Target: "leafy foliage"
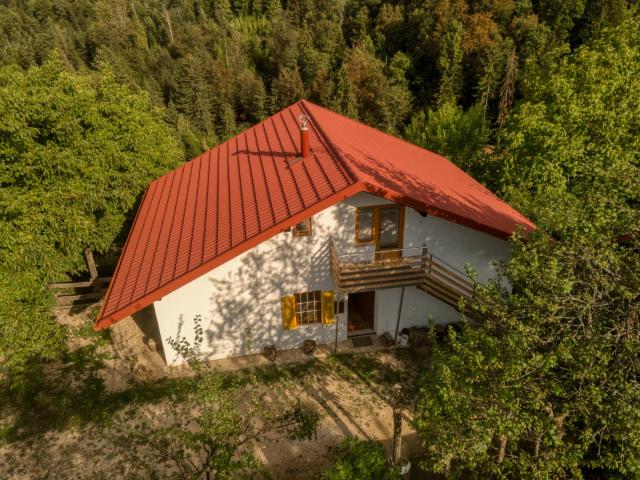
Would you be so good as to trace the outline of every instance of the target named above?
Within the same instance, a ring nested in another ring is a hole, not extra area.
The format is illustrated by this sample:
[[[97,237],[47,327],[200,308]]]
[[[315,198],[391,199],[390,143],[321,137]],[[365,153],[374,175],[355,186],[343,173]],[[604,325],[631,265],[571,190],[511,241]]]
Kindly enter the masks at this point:
[[[246,125],[304,96],[389,131],[402,131],[411,102],[421,109],[457,100],[466,108],[480,99],[492,120],[505,113],[518,91],[518,67],[568,40],[574,46],[589,41],[606,27],[624,22],[633,12],[626,1],[579,0],[563,2],[448,0],[351,0],[347,2],[274,0],[258,2],[243,0],[215,2],[200,0],[110,2],[82,0],[36,0],[29,2],[11,2],[0,8],[0,64],[16,64],[23,68],[44,62],[50,50],[60,51],[65,61],[76,69],[96,69],[103,61],[112,65],[120,81],[149,91],[154,102],[176,110],[171,120],[190,155],[241,130]]]
[[[53,320],[50,295],[46,290],[46,283],[85,271],[83,252],[86,246],[97,252],[106,252],[119,236],[148,181],[178,164],[182,156],[178,143],[164,122],[161,109],[150,108],[148,94],[136,93],[116,82],[112,74],[105,70],[89,75],[68,72],[55,57],[40,67],[33,67],[25,71],[10,66],[0,69],[0,114],[3,119],[0,131],[0,279],[0,353],[3,367],[17,376],[13,388],[24,389],[22,382],[32,360],[50,358],[62,347],[63,332]]]
[[[502,180],[506,194],[536,221],[541,229],[526,240],[516,239],[511,260],[501,268],[502,278],[512,286],[509,292],[499,280],[486,286],[478,285],[468,313],[476,321],[434,354],[432,371],[426,373],[416,410],[415,426],[428,443],[429,458],[425,465],[452,478],[637,478],[640,471],[640,439],[636,426],[640,418],[640,387],[638,383],[640,346],[640,262],[638,236],[639,150],[635,134],[640,116],[636,107],[640,90],[634,70],[640,50],[636,20],[608,33],[590,47],[583,47],[538,71],[527,83],[528,99],[520,103],[502,131],[500,155],[505,163]]]
[[[341,444],[337,447],[338,458],[335,464],[329,470],[325,471],[322,477],[325,480],[390,480],[401,479],[398,468],[390,465],[385,456],[384,450],[381,444],[372,440],[366,441],[353,437],[348,437],[343,440]]]
[[[429,444],[433,468],[457,478],[484,478],[488,476],[519,478],[577,477],[594,470],[606,473],[606,477],[635,478],[640,457],[637,429],[640,390],[637,383],[640,348],[638,324],[640,281],[640,263],[634,251],[611,246],[611,242],[596,243],[586,240],[557,244],[540,235],[518,246],[504,273],[516,288],[508,297],[497,284],[479,290],[472,316],[482,321],[478,327],[467,326],[459,337],[452,339],[450,349],[440,349],[434,356],[434,369],[425,379],[415,424]],[[499,452],[501,439],[505,442],[505,453],[502,459]]]
[[[40,67],[36,67],[24,72],[9,67],[0,71],[2,128],[2,163],[0,173],[2,189],[3,235],[2,264],[15,271],[40,271],[47,280],[84,271],[83,247],[88,246],[99,252],[106,252],[120,232],[128,214],[149,181],[178,164],[182,154],[176,141],[164,124],[161,110],[150,108],[146,94],[135,94],[117,83],[110,73],[103,71],[94,77],[66,72],[58,61],[53,60]]]
[[[640,199],[640,179],[638,175],[640,160],[640,138],[638,134],[640,102],[640,22],[634,19],[620,28],[608,31],[592,45],[580,47],[572,55],[563,50],[551,52],[539,65],[531,63],[524,84],[525,101],[520,103],[500,135],[500,148],[504,169],[501,175],[501,190],[512,205],[536,219],[541,227],[552,233],[582,235],[608,231],[610,235],[629,233],[629,226],[637,222]]]
[[[484,115],[481,105],[477,104],[465,112],[460,106],[448,102],[436,109],[418,113],[414,115],[405,132],[405,136],[409,141],[447,157],[459,166],[467,171],[480,170],[482,153],[488,142],[490,131],[484,119]]]

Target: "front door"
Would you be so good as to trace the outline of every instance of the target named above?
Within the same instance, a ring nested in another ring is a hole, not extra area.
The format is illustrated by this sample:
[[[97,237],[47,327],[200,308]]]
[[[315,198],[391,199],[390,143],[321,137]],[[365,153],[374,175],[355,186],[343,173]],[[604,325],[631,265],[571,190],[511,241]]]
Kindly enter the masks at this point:
[[[376,217],[375,237],[376,247],[376,260],[390,260],[402,257],[401,247],[402,249],[402,234],[404,227],[404,208],[399,205],[386,205],[378,207],[378,211]]]
[[[350,293],[348,297],[347,326],[348,334],[365,330],[373,330],[374,326],[375,291]]]

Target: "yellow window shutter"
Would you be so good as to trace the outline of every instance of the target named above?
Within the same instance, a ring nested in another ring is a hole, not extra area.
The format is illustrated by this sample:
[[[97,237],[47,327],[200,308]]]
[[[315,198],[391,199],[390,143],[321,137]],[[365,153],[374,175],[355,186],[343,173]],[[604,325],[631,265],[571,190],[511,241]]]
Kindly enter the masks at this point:
[[[292,296],[285,296],[281,298],[282,316],[284,329],[293,329],[297,327],[297,322],[295,310],[295,296],[291,295]]]
[[[334,291],[322,291],[322,324],[334,324]]]

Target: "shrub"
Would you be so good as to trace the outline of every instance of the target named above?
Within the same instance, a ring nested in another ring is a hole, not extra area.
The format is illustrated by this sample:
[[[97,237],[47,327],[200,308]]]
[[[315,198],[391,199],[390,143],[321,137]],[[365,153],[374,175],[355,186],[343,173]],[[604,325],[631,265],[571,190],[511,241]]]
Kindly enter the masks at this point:
[[[384,450],[380,443],[373,441],[367,441],[352,437],[344,440],[338,447],[338,458],[335,464],[329,470],[325,471],[322,477],[325,480],[394,480],[400,478],[398,470],[389,464],[386,458]]]

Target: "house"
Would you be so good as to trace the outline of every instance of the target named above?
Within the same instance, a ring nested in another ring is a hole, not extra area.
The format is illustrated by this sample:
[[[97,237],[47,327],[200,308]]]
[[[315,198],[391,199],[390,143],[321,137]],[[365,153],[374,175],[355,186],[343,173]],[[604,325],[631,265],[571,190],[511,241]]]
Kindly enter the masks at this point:
[[[471,264],[481,282],[495,276],[495,262],[508,259],[511,249],[506,239],[517,229],[533,230],[533,224],[445,158],[311,103],[302,100],[152,182],[146,191],[95,324],[99,331],[132,314],[146,318],[158,329],[167,363],[180,362],[167,339],[181,337],[193,342],[194,318],[200,317],[204,333],[203,352],[210,360],[248,354],[273,344],[277,349],[299,348],[307,338],[323,344],[346,340],[349,335],[365,332],[397,334],[398,329],[458,320],[458,298],[470,296],[471,286],[464,267]]]

